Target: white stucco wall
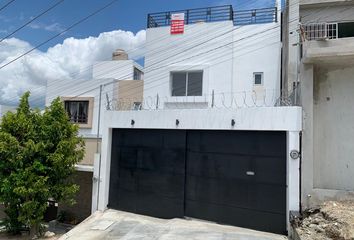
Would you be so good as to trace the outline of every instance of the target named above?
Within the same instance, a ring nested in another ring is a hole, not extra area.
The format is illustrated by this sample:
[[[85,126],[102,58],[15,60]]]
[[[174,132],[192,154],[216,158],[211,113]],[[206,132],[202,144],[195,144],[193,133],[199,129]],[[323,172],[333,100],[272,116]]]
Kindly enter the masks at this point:
[[[133,71],[134,67],[135,67],[142,71],[142,67],[133,60],[113,60],[111,61],[103,61],[95,63],[93,67],[92,78],[96,79],[100,79],[111,78],[121,80],[132,80],[133,78]]]
[[[259,92],[269,91],[268,95],[275,99],[279,89],[280,79],[280,30],[279,23],[258,24],[243,26],[234,26],[231,21],[200,23],[185,26],[185,33],[180,35],[170,35],[170,27],[151,28],[147,30],[147,35],[145,64],[144,99],[151,98],[154,103],[158,93],[160,102],[159,108],[166,108],[165,102],[176,103],[205,103],[193,105],[197,108],[201,106],[211,106],[213,90],[215,105],[219,106],[223,105],[222,101],[229,102],[233,92],[239,98],[243,98],[245,91],[248,96],[248,101],[252,102],[253,91],[257,90]],[[170,78],[170,71],[203,70],[203,97],[171,97]],[[260,88],[253,88],[253,72],[264,72],[264,85]]]

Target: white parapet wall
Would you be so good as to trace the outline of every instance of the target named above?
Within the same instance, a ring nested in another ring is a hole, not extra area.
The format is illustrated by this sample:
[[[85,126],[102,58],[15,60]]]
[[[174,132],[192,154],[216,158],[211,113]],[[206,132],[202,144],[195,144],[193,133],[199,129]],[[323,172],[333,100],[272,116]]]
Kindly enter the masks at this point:
[[[98,181],[99,185],[99,193],[98,210],[103,210],[107,208],[109,192],[112,129],[118,128],[163,129],[188,129],[211,130],[228,130],[232,131],[239,130],[264,131],[287,131],[287,212],[292,211],[299,211],[300,187],[300,175],[299,171],[300,163],[300,159],[292,159],[289,153],[293,150],[300,151],[300,135],[302,124],[302,107],[261,107],[259,108],[223,109],[202,109],[166,110],[144,111],[106,111],[104,115],[104,126],[102,130],[103,138],[100,174]],[[178,126],[176,124],[176,119],[180,120]],[[233,119],[235,123],[233,127],[231,123]],[[134,120],[134,124],[132,126],[132,120]]]

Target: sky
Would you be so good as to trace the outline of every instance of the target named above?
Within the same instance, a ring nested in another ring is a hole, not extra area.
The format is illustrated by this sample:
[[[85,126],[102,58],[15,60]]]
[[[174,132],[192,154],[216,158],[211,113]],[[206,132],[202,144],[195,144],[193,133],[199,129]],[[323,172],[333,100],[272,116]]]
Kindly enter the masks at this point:
[[[274,7],[274,0],[144,0],[119,0],[108,8],[64,34],[42,46],[38,49],[0,70],[0,104],[7,105],[16,105],[20,96],[29,89],[32,93],[32,104],[40,107],[44,105],[46,83],[48,79],[61,80],[90,78],[88,71],[82,71],[97,61],[108,60],[115,49],[135,49],[129,52],[131,59],[142,59],[144,55],[145,32],[147,15],[149,13],[222,5],[233,5],[234,10],[241,10],[268,7]],[[9,38],[0,43],[0,67],[20,55],[53,36],[65,30],[68,26],[85,17],[111,1],[109,0],[64,0],[61,4]],[[16,29],[57,2],[59,0],[16,0],[0,12],[0,40]],[[10,0],[0,0],[0,8],[6,4]]]

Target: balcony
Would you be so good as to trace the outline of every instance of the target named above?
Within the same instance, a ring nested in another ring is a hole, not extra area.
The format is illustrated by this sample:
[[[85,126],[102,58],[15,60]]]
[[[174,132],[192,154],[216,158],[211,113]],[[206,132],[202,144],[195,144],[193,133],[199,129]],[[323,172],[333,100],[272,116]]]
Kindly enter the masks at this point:
[[[303,43],[303,63],[346,63],[354,61],[354,22],[340,22],[338,23],[318,23],[302,25],[301,30],[301,35]]]
[[[221,6],[202,8],[191,9],[174,11],[155,13],[148,14],[147,23],[147,28],[155,28],[159,27],[170,26],[171,22],[171,15],[175,13],[184,13],[185,18],[184,21],[185,24],[192,24],[202,22],[210,22],[229,21],[233,21],[234,25],[238,25],[259,24],[266,23],[277,22],[277,8],[267,8],[247,10],[234,11],[232,5],[224,5],[226,6]]]

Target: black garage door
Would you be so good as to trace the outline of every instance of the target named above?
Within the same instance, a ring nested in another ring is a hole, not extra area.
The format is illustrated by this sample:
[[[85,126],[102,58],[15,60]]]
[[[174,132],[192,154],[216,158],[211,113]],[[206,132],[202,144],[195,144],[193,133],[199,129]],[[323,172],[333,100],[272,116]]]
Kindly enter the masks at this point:
[[[112,156],[110,182],[109,207],[121,210],[163,218],[185,217],[185,216],[260,230],[278,233],[285,233],[286,229],[286,137],[285,132],[245,131],[152,130],[138,129],[114,129],[112,143]]]

